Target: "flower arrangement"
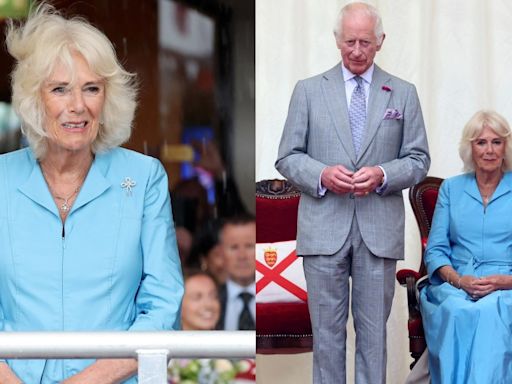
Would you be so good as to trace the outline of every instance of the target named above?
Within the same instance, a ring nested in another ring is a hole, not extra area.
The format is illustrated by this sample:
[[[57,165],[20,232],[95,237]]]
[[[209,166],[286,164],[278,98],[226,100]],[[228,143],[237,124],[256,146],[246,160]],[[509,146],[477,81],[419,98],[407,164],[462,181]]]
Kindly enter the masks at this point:
[[[241,373],[245,373],[254,367],[247,360],[233,361],[225,359],[177,359],[170,362],[168,370],[168,378],[170,384],[228,384],[232,383],[236,376]]]

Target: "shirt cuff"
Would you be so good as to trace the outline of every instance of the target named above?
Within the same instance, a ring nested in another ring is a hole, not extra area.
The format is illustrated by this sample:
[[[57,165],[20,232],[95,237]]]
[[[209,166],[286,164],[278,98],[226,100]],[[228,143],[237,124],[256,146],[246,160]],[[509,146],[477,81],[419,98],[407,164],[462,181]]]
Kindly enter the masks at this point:
[[[321,182],[322,175],[324,171],[324,170],[328,167],[324,168],[320,174],[317,187],[317,193],[319,197],[323,197],[326,193],[327,192],[327,188],[324,187]]]
[[[387,188],[388,185],[386,172],[382,166],[377,166],[382,170],[383,174],[383,179],[381,185],[376,188],[375,192],[380,195],[384,193]]]

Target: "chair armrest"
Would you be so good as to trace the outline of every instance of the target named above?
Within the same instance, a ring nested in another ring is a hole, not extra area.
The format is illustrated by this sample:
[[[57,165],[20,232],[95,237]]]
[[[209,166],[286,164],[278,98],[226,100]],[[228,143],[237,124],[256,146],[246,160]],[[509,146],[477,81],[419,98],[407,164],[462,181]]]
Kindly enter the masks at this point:
[[[397,281],[403,286],[407,285],[406,279],[409,277],[413,277],[415,282],[421,278],[421,275],[416,271],[408,269],[400,269],[396,274]]]
[[[396,272],[396,277],[399,283],[407,288],[407,295],[409,318],[409,322],[422,317],[421,316],[418,304],[416,282],[422,277],[419,273],[413,270],[407,269],[403,269]]]

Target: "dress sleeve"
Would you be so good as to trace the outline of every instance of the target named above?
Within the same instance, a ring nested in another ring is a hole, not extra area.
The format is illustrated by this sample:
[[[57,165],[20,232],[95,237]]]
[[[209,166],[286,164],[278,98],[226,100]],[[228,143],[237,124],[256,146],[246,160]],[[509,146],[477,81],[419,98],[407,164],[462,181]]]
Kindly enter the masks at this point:
[[[181,304],[184,288],[180,260],[177,248],[176,235],[172,215],[167,176],[160,162],[154,159],[152,164],[150,177],[145,190],[144,208],[141,233],[141,245],[143,257],[143,272],[136,298],[137,317],[129,330],[146,331],[154,331],[176,329],[180,329],[180,314]]]
[[[4,188],[4,180],[6,173],[5,167],[5,163],[2,158],[0,161],[0,207],[1,211],[6,213],[7,209],[6,205],[7,199],[3,194]],[[4,317],[3,306],[1,300],[0,301],[0,332],[4,332]],[[0,362],[4,362],[5,364],[6,360],[4,359],[0,359]]]
[[[450,203],[449,182],[445,181],[441,186],[436,204],[431,230],[429,234],[425,256],[425,263],[431,284],[442,284],[443,282],[435,272],[441,267],[447,265],[452,265],[451,258],[452,251],[450,241]]]
[[[3,332],[4,330],[4,319],[3,308],[1,302],[0,303],[0,332]],[[6,359],[0,358],[0,363],[6,363]]]

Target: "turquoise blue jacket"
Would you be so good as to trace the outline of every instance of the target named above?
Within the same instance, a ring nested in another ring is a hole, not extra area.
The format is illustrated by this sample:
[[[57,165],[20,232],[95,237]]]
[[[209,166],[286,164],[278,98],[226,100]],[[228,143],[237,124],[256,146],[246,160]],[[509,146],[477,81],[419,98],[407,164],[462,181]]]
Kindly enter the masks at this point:
[[[153,331],[178,329],[183,284],[169,197],[167,176],[161,164],[155,159],[129,150],[117,148],[106,153],[97,155],[64,225],[44,179],[39,165],[30,149],[23,149],[0,156],[0,331],[93,331],[108,330]],[[7,360],[8,364],[25,383],[56,383],[80,371],[94,360]]]
[[[442,280],[436,272],[441,266],[452,266],[459,276],[470,275],[479,277],[497,274],[512,276],[512,173],[506,171],[487,205],[483,204],[474,173],[468,173],[445,180],[440,188],[425,256],[425,262],[431,283],[420,291],[420,306],[429,354],[429,371],[432,384],[448,384],[512,383],[512,290],[497,290],[477,300],[468,295],[466,291],[457,288],[457,281],[452,285]]]
[[[493,194],[488,206],[484,208],[474,173],[467,173],[450,178],[444,181],[440,189],[425,255],[425,262],[431,283],[438,284],[443,283],[434,271],[445,265],[450,265],[461,274],[474,274],[476,269],[482,264],[507,265],[512,264],[512,223],[509,213],[512,206],[512,172],[506,172]]]

